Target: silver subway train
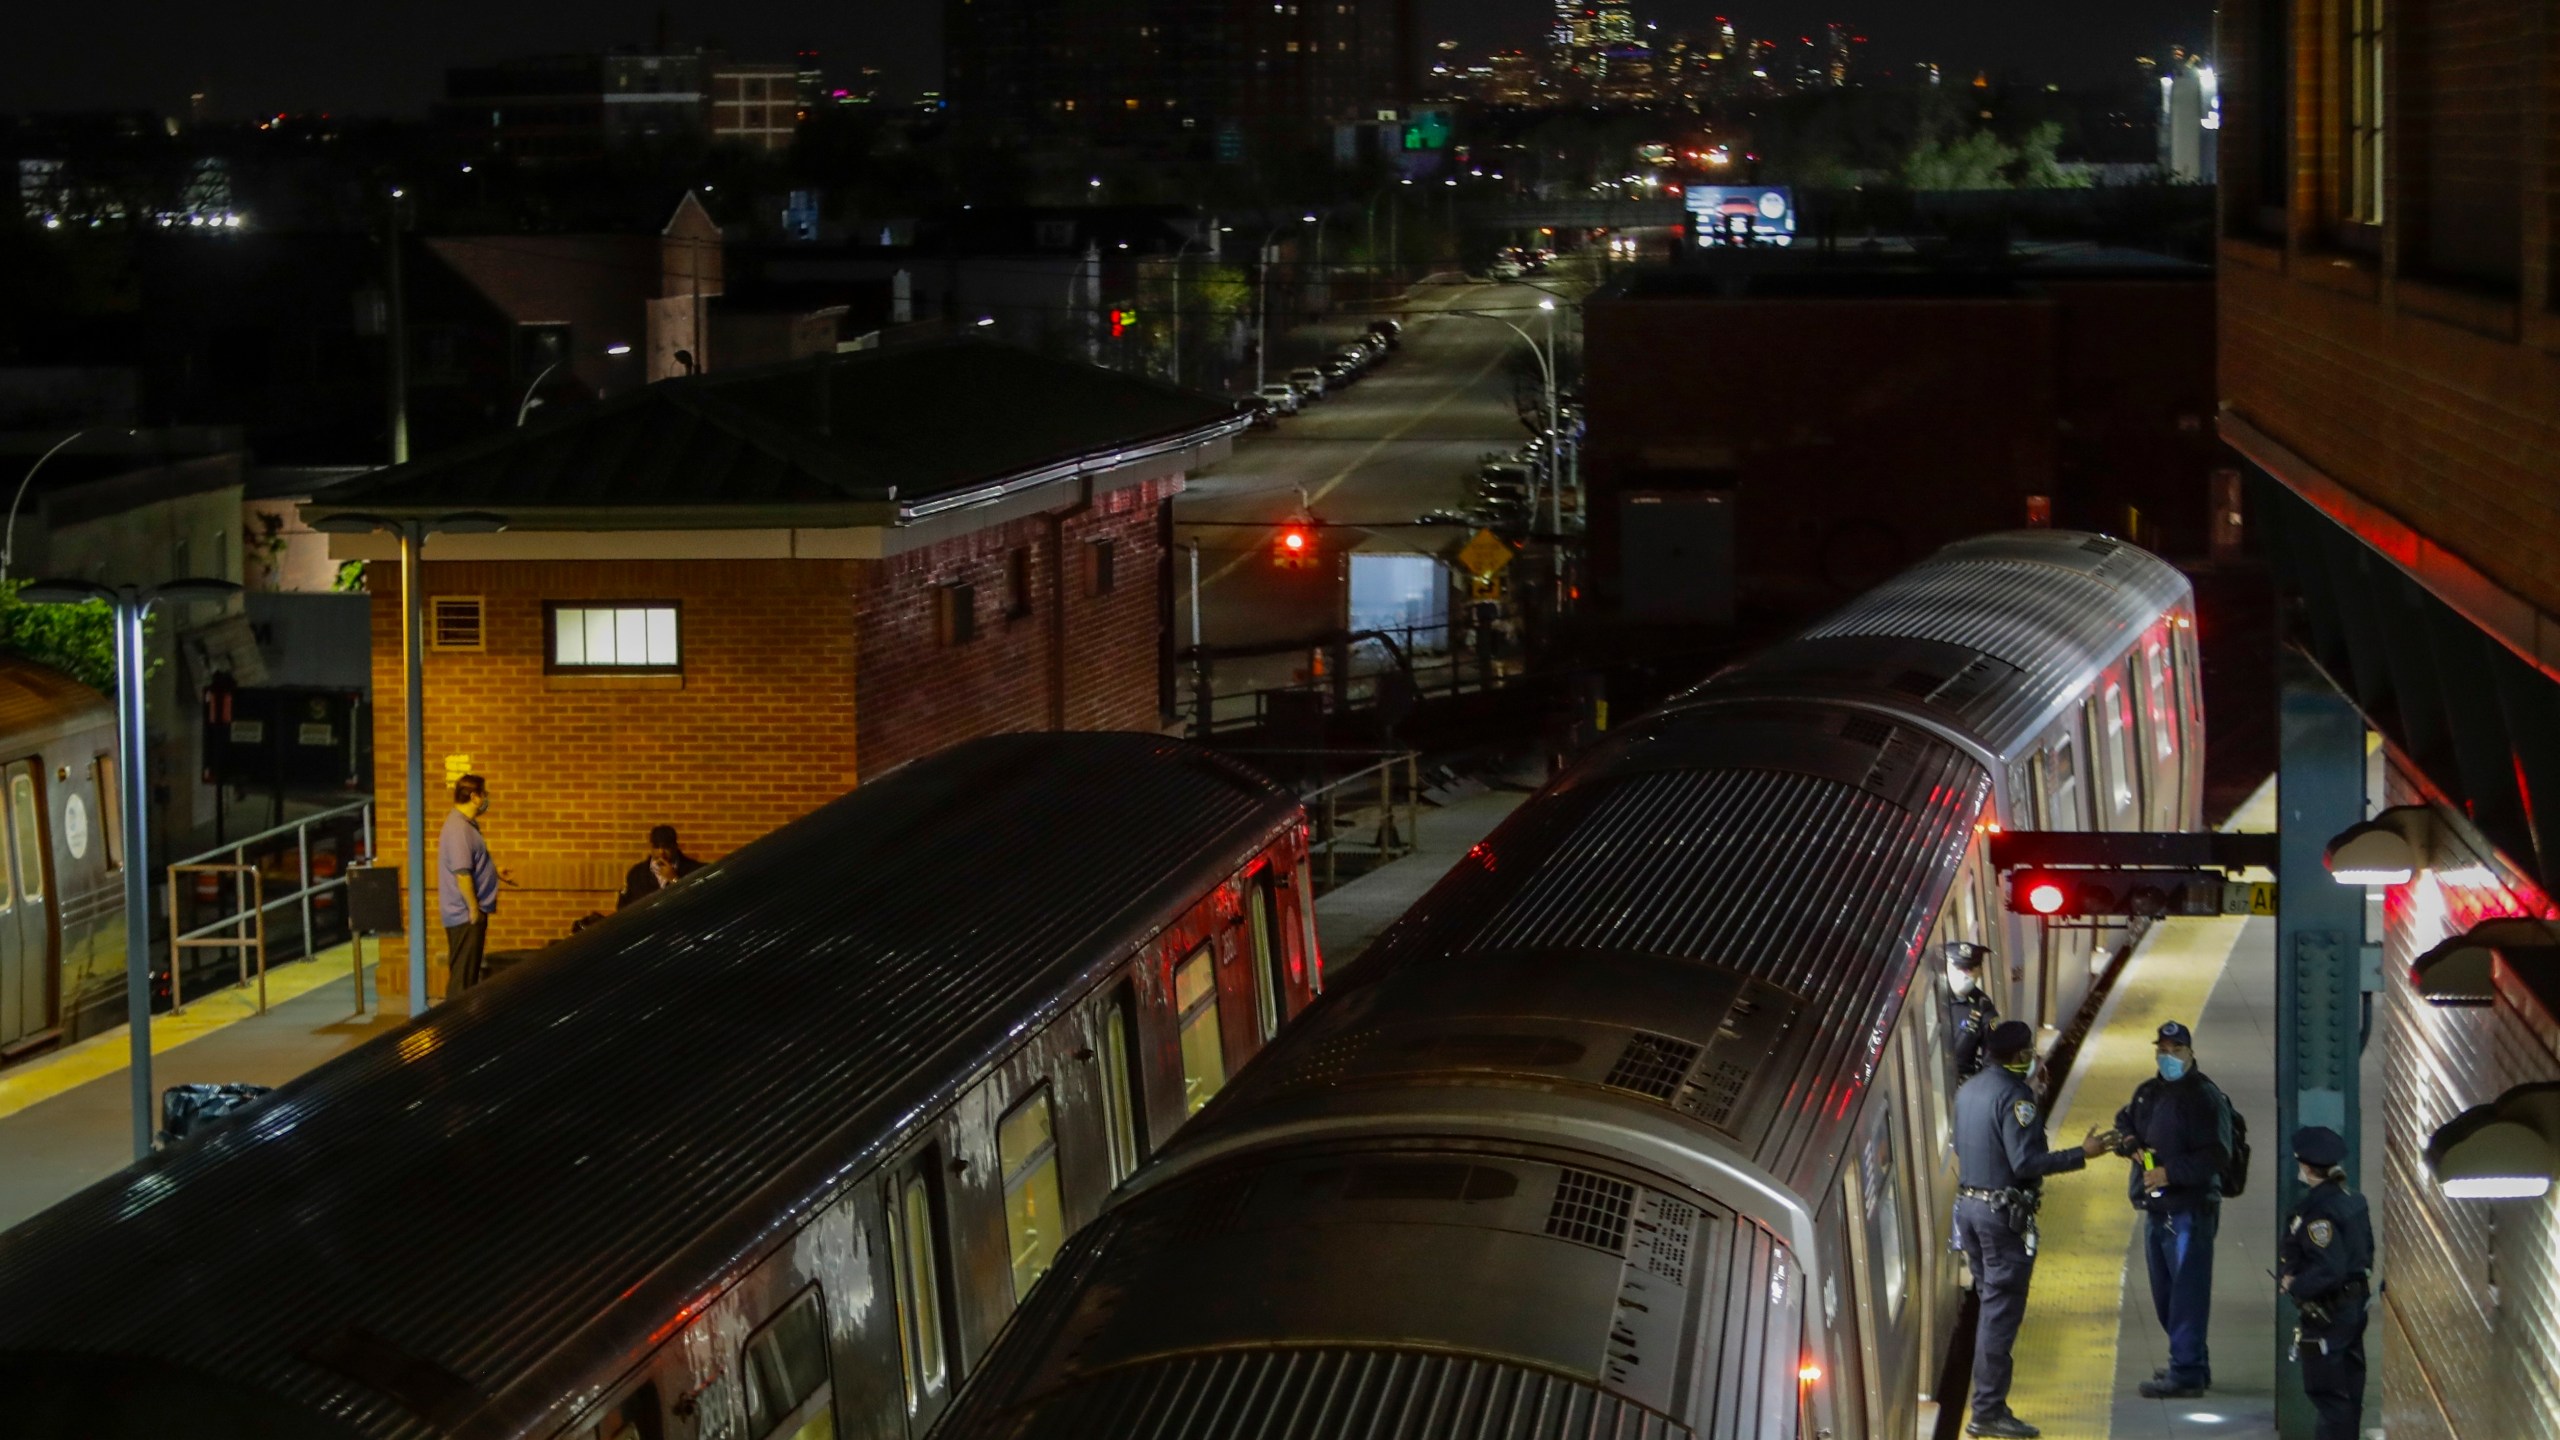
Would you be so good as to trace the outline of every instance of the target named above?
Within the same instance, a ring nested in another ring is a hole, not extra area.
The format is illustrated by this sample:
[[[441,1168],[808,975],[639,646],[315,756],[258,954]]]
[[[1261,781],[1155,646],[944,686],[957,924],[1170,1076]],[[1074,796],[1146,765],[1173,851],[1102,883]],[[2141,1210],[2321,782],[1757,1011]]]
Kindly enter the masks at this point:
[[[1806,632],[1618,732],[1483,842],[1148,1167],[1060,1259],[936,1433],[950,1440],[1152,1437],[1909,1437],[1944,1368],[1960,1294],[1945,1243],[1953,1194],[1948,1041],[1934,970],[1941,941],[1989,942],[2007,964],[2002,1007],[2053,1024],[2089,989],[2088,941],[2005,924],[1983,849],[1992,825],[2178,829],[2198,822],[2201,733],[2190,587],[2157,558],[2103,537],[2041,531],[1987,537],[1946,549]]]

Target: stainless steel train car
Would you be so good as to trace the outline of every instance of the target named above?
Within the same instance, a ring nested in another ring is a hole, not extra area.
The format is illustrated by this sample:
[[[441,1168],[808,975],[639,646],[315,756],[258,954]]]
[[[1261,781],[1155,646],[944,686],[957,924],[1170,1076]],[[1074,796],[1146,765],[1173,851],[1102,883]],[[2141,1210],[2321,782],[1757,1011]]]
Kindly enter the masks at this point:
[[[1965,938],[2002,947],[1981,838],[2002,815],[2195,822],[2197,721],[2187,585],[2163,562],[2099,536],[2042,533],[1991,537],[1945,550],[1809,631],[1614,735],[1478,846],[1070,1247],[937,1433],[941,1440],[1259,1437],[1910,1437],[1944,1369],[1960,1293],[1945,1242],[1953,1196],[1949,1056],[1935,962],[1941,940]],[[2032,935],[2038,1004],[2066,1004],[2072,959]]]
[[[0,1062],[91,1032],[107,1012],[121,1013],[123,993],[121,869],[124,862],[116,774],[113,709],[105,697],[55,670],[22,658],[0,655]]]
[[[1073,1228],[1314,995],[1319,982],[1302,810],[1292,797],[1209,751],[1144,735],[1068,734],[982,739],[892,773],[279,1091],[251,1111],[121,1173],[0,1237],[0,1434],[32,1437],[574,1437],[583,1440],[920,1435]]]

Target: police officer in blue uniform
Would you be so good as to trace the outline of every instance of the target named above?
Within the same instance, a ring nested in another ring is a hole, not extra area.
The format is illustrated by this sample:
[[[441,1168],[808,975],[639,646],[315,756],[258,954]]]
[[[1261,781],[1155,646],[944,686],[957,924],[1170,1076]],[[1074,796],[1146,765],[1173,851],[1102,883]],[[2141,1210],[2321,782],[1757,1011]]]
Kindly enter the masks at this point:
[[[2115,1118],[2115,1129],[2125,1139],[2124,1151],[2135,1160],[2128,1182],[2130,1203],[2146,1214],[2145,1253],[2156,1317],[2168,1339],[2170,1364],[2137,1387],[2146,1399],[2204,1395],[2211,1383],[2208,1337],[2214,1253],[2221,1199],[2221,1170],[2234,1142],[2229,1101],[2195,1064],[2192,1032],[2174,1019],[2159,1025],[2155,1040],[2157,1075],[2143,1083]]]
[[[2359,1433],[2366,1368],[2363,1342],[2374,1248],[2366,1197],[2348,1191],[2343,1165],[2348,1149],[2341,1135],[2324,1126],[2297,1130],[2292,1143],[2306,1193],[2293,1209],[2280,1249],[2280,1286],[2295,1301],[2300,1317],[2292,1350],[2301,1367],[2304,1391],[2317,1413],[2317,1440],[2354,1440]]]
[[[1984,966],[1989,954],[1988,947],[1956,939],[1945,943],[1943,950],[1947,968],[1948,993],[1946,1003],[1951,1049],[1958,1084],[1977,1073],[1983,1065],[1982,1044],[1992,1028],[1998,1023],[1999,1011],[1984,987]]]
[[[2044,1176],[2083,1169],[2088,1160],[2112,1147],[2114,1136],[2093,1130],[2076,1149],[2046,1150],[2042,1115],[2025,1076],[2034,1059],[2032,1029],[2012,1020],[1994,1027],[1983,1043],[1990,1063],[1960,1088],[1954,1105],[1959,1188],[1954,1217],[1957,1239],[1973,1270],[1979,1303],[1971,1421],[1965,1433],[1979,1437],[2036,1437],[2041,1431],[2016,1417],[2008,1406],[2014,1340],[2022,1320],[2035,1255],[2035,1217]]]

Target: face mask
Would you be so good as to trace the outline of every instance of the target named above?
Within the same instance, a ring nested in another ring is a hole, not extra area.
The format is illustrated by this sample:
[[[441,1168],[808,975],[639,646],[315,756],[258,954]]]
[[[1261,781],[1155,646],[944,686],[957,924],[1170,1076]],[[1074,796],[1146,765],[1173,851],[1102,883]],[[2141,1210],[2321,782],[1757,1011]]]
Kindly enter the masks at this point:
[[[2158,1058],[2158,1069],[2163,1078],[2170,1081],[2180,1080],[2188,1070],[2188,1063],[2177,1056],[2163,1053]]]
[[[1976,977],[1970,973],[1961,970],[1949,969],[1948,978],[1951,991],[1957,996],[1961,997],[1971,993],[1976,986]]]
[[[2032,1063],[2032,1056],[2022,1056],[2012,1061],[2003,1063],[2001,1068],[2005,1069],[2014,1074],[2022,1076],[2027,1074]]]

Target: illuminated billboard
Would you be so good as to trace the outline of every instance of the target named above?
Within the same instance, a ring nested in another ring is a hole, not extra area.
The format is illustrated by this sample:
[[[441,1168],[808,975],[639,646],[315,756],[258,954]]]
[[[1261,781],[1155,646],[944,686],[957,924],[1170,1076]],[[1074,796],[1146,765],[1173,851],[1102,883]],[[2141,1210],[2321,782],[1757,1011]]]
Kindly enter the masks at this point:
[[[1686,195],[1694,235],[1701,246],[1738,245],[1790,245],[1796,230],[1796,209],[1789,186],[1704,186],[1692,185]]]

